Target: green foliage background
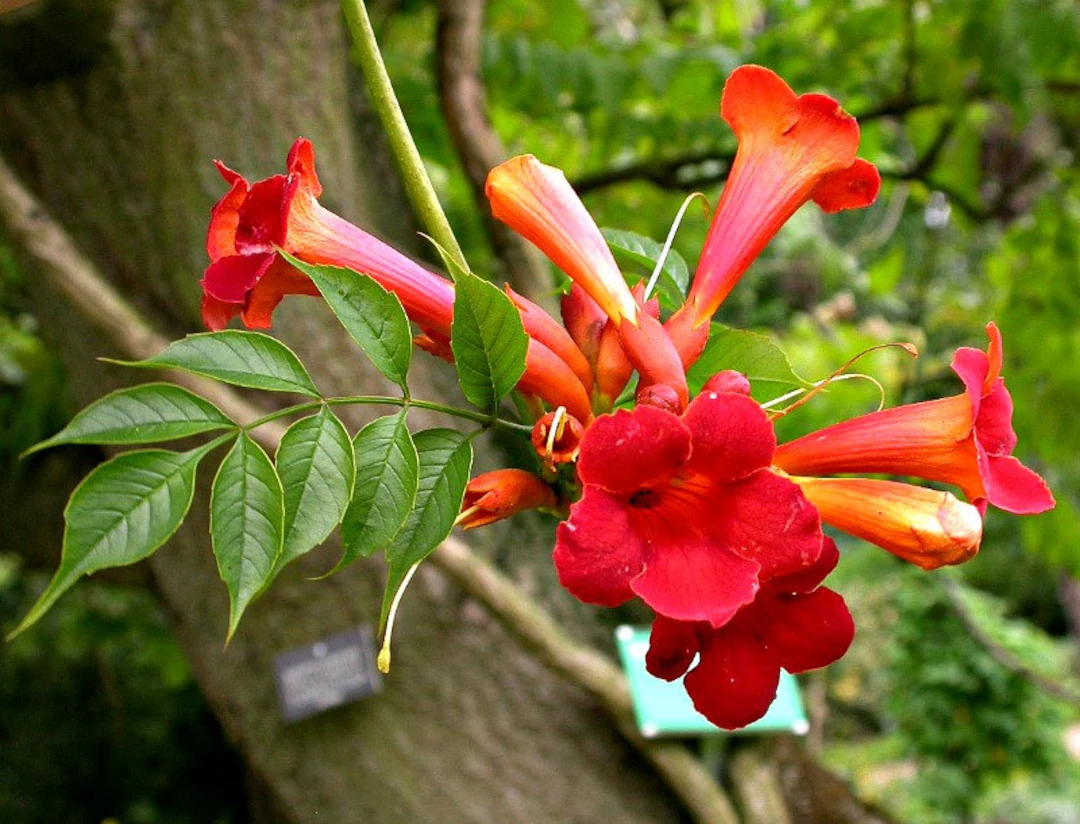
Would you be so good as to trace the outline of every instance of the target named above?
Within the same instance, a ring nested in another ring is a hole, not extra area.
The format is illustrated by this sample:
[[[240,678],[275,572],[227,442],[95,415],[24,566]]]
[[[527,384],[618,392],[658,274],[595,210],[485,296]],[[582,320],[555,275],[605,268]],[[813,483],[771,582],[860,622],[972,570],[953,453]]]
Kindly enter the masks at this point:
[[[862,120],[862,155],[879,165],[886,180],[879,202],[869,210],[826,217],[808,206],[787,225],[722,308],[717,320],[766,332],[783,346],[800,375],[818,380],[860,350],[887,341],[913,341],[923,353],[917,361],[894,349],[870,355],[859,367],[884,383],[890,405],[951,393],[958,387],[947,365],[956,345],[985,345],[984,324],[994,318],[1002,329],[1021,458],[1048,478],[1059,505],[1053,513],[1023,520],[990,513],[983,553],[963,570],[965,585],[993,594],[974,613],[994,632],[1053,678],[1066,679],[1078,656],[1056,596],[1063,575],[1080,576],[1080,429],[1074,424],[1080,391],[1080,177],[1076,162],[1080,129],[1080,6],[1065,0],[490,0],[483,50],[491,119],[510,153],[527,151],[561,167],[586,190],[586,202],[600,224],[661,240],[685,195],[699,188],[714,204],[735,142],[717,112],[724,77],[739,63],[756,62],[777,70],[797,91],[827,91]],[[827,759],[865,792],[912,821],[1080,822],[1080,780],[1060,744],[1076,713],[998,663],[965,629],[931,575],[915,574],[879,551],[848,541],[833,585],[851,599],[860,633],[850,657],[831,671]],[[167,730],[186,725],[220,758],[231,758],[202,726],[190,679],[154,608],[143,595],[94,589],[63,600],[50,620],[58,647],[26,640],[0,650],[0,752],[72,700],[72,691],[89,691],[91,713],[104,678],[77,663],[104,655],[121,667],[135,704],[131,735],[56,727],[56,735],[36,741],[43,762],[62,751],[89,757],[105,736],[118,765],[142,759]],[[498,277],[481,220],[441,118],[433,80],[435,7],[424,0],[406,0],[376,23],[403,106],[474,269]],[[13,255],[0,246],[0,472],[27,473],[36,465],[13,457],[70,417],[62,373],[25,309]],[[172,798],[164,791],[126,799],[120,767],[99,816],[127,811],[125,821],[229,820],[235,799]],[[842,383],[782,422],[782,439],[877,405],[879,397],[870,383]],[[0,776],[0,820],[24,820],[13,786],[26,794],[28,765],[6,765]],[[146,787],[166,787],[188,779],[198,751],[174,746]],[[674,245],[693,271],[708,223],[692,206]],[[5,616],[22,611],[33,580],[8,563],[0,587]],[[595,185],[614,169],[627,179],[614,185]],[[134,655],[130,638],[151,638]],[[41,800],[59,795],[55,788],[40,788]],[[27,692],[25,683],[56,685]]]

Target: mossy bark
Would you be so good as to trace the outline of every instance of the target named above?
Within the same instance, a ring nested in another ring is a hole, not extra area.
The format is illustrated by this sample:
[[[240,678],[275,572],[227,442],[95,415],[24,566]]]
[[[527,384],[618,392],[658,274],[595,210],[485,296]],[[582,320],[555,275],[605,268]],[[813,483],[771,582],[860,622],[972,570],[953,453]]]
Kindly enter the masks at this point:
[[[336,3],[325,0],[190,0],[55,0],[34,4],[0,21],[0,149],[91,258],[139,307],[172,335],[195,329],[207,212],[224,188],[208,160],[217,156],[252,177],[280,171],[289,143],[300,133],[315,140],[327,205],[400,245],[413,245],[412,223],[375,127],[363,116]],[[329,546],[297,564],[251,609],[230,648],[223,649],[227,602],[210,550],[206,523],[208,471],[186,528],[150,561],[152,572],[203,693],[269,798],[261,805],[288,821],[373,822],[667,822],[681,818],[667,793],[584,692],[555,678],[515,645],[492,620],[432,571],[418,575],[400,616],[393,669],[380,696],[289,726],[279,719],[273,676],[274,655],[376,617],[383,573],[378,563],[363,564],[320,584],[305,579],[332,566],[340,547]],[[325,391],[361,393],[379,385],[319,302],[296,299],[279,314],[278,334],[299,350]],[[85,402],[135,377],[94,360],[111,349],[28,271],[39,318],[66,357],[76,394]],[[548,532],[530,526],[522,533],[496,532],[511,544],[532,589],[544,591],[561,614],[584,614],[551,586]],[[415,393],[437,397],[453,384],[440,364],[417,359]]]

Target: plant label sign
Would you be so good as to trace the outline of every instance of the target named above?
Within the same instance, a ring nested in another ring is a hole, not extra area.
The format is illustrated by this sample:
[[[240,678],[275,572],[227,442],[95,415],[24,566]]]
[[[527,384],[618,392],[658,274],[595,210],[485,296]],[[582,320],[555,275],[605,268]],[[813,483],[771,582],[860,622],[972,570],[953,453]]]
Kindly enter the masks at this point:
[[[295,722],[335,707],[373,695],[381,691],[381,678],[376,667],[373,638],[370,626],[361,626],[279,654],[275,660],[275,674],[282,716],[286,722]]]

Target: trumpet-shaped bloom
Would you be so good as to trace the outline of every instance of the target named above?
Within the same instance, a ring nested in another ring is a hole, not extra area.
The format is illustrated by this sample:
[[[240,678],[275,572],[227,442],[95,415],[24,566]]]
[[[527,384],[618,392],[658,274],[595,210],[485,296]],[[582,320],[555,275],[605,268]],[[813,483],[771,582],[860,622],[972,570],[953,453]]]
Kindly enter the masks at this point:
[[[752,399],[743,393],[705,390],[680,415],[645,404],[598,418],[586,431],[578,463],[578,475],[584,487],[582,498],[571,507],[569,519],[558,527],[554,560],[561,582],[573,595],[588,602],[613,607],[638,595],[660,615],[683,621],[703,621],[718,628],[755,597],[761,582],[796,571],[817,558],[823,544],[819,516],[795,484],[768,469],[776,441],[769,418]]]
[[[557,502],[552,488],[533,473],[518,469],[501,469],[485,473],[474,478],[467,484],[462,511],[456,523],[466,529],[481,527],[509,517],[519,512],[534,509],[553,509]]]
[[[309,141],[299,138],[288,155],[288,173],[252,183],[218,162],[218,170],[231,188],[213,209],[206,244],[211,262],[203,277],[203,320],[210,329],[221,329],[237,314],[251,328],[269,328],[274,310],[286,294],[320,294],[312,282],[285,262],[276,251],[279,247],[309,263],[346,267],[371,276],[400,299],[409,317],[422,328],[425,348],[446,356],[453,314],[454,285],[325,208],[317,200],[322,191],[315,169],[314,149]],[[582,420],[591,420],[591,372],[567,333],[537,307],[519,295],[513,296],[530,339],[525,373],[519,386],[555,406],[564,405]],[[549,343],[571,358],[569,363],[544,344]]]
[[[740,728],[762,717],[775,697],[781,668],[796,674],[828,665],[844,655],[854,636],[854,623],[841,595],[819,585],[835,566],[839,557],[833,540],[826,538],[818,559],[797,572],[774,578],[763,585],[753,602],[739,610],[729,622],[718,628],[706,622],[678,621],[658,614],[652,629],[645,666],[652,675],[671,681],[685,674],[684,685],[697,710],[715,725],[728,729]],[[697,665],[687,672],[696,655],[700,657]]]
[[[686,366],[698,358],[707,338],[709,320],[752,262],[794,212],[811,199],[827,212],[867,206],[877,197],[881,179],[874,165],[855,157],[860,137],[856,120],[841,109],[836,100],[821,94],[796,95],[778,75],[760,66],[748,65],[737,68],[725,82],[720,113],[738,137],[738,149],[708,234],[686,305],[668,322],[668,328]]]
[[[1012,425],[1012,401],[1001,376],[1002,344],[999,329],[991,322],[986,328],[990,343],[986,352],[964,346],[957,351],[951,365],[964,384],[966,392],[956,396],[892,408],[845,421],[780,446],[773,463],[793,475],[824,475],[840,473],[887,473],[949,483],[960,487],[971,502],[984,511],[987,503],[1016,514],[1034,514],[1054,507],[1054,499],[1042,478],[1010,456],[1017,441]]]
[[[627,356],[640,374],[644,385],[656,383],[672,386],[684,407],[688,399],[688,390],[681,360],[670,339],[657,319],[642,311],[626,283],[601,233],[561,171],[541,163],[530,154],[510,159],[491,170],[486,183],[486,192],[494,216],[537,246],[588,295],[615,324]]]
[[[219,162],[216,167],[231,189],[213,209],[208,234],[207,249],[211,262],[202,279],[204,323],[212,329],[222,328],[230,318],[242,313],[245,325],[254,328],[269,328],[274,310],[286,293],[319,294],[310,280],[287,265],[276,253],[276,246],[310,263],[343,266],[368,274],[399,296],[410,317],[424,329],[448,334],[453,304],[453,285],[322,206],[317,199],[323,190],[315,170],[314,150],[310,142],[300,137],[289,151],[286,174],[251,183]]]
[[[792,477],[819,512],[823,521],[843,531],[874,544],[905,560],[927,569],[963,563],[977,554],[982,535],[982,516],[976,507],[958,500],[951,493],[892,481],[858,478],[806,478]]]

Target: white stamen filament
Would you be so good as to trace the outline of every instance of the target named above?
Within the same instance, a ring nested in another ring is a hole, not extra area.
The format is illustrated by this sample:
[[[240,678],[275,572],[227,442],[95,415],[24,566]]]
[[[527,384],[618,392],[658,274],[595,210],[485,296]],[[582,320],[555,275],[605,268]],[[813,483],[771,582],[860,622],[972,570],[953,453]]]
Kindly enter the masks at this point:
[[[675,237],[690,203],[696,198],[701,197],[705,202],[708,210],[708,202],[703,193],[695,191],[684,200],[672,224],[658,259],[646,287],[643,300],[647,301],[658,281],[666,259],[669,254]]]
[[[389,672],[391,659],[391,653],[390,648],[396,613],[404,593],[419,566],[419,561],[410,567],[399,586],[392,602],[388,614],[383,643],[377,657],[377,664],[379,671],[385,674]]]

